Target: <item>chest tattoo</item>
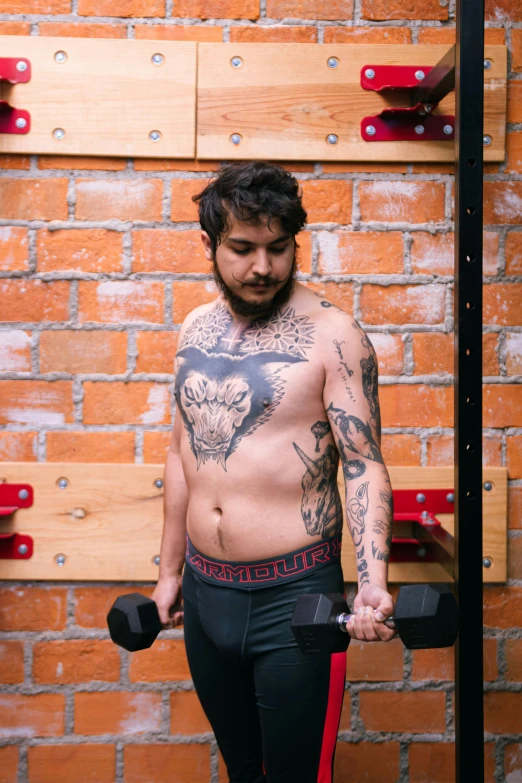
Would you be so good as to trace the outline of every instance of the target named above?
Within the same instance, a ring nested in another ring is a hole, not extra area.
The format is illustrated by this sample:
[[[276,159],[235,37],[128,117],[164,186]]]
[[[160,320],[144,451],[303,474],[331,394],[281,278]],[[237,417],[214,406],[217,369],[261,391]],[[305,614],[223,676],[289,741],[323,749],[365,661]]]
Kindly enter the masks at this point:
[[[217,462],[226,470],[227,461],[241,441],[269,419],[283,398],[285,381],[279,376],[282,368],[307,360],[306,353],[314,344],[314,325],[306,315],[296,315],[293,307],[284,307],[267,319],[254,322],[243,331],[234,324],[225,305],[216,305],[213,309],[196,319],[187,330],[177,352],[177,368],[175,384],[175,395],[198,467],[210,460]]]

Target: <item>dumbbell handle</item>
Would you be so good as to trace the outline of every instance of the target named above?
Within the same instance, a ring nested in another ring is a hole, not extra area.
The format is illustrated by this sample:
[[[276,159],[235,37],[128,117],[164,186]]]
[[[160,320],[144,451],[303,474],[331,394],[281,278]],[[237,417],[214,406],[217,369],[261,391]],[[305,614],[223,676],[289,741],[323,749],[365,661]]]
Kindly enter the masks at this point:
[[[348,633],[346,626],[347,623],[352,614],[341,613],[341,614],[337,616],[336,621],[337,625],[343,632]],[[384,625],[391,629],[395,629],[395,624],[392,616],[391,616],[384,620]]]

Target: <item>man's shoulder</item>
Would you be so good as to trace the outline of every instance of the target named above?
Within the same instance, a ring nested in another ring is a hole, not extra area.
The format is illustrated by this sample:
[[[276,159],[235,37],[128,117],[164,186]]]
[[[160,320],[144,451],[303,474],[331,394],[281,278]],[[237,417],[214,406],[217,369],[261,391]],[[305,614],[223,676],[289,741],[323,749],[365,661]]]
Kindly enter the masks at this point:
[[[219,305],[219,297],[216,297],[216,299],[208,303],[206,303],[196,307],[186,315],[181,325],[180,332],[184,332],[193,325],[195,321],[202,318],[215,310]]]

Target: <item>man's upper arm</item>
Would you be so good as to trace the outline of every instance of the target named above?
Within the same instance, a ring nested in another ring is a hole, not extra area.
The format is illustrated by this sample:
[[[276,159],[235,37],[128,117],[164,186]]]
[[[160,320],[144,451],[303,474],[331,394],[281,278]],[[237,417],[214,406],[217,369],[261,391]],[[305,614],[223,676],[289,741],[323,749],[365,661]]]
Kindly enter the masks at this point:
[[[381,425],[378,395],[378,370],[375,352],[368,337],[350,316],[340,316],[336,315],[327,327],[324,355],[325,371],[324,404],[342,460],[345,479],[356,478],[366,472],[367,460],[382,464],[383,460],[380,449]]]

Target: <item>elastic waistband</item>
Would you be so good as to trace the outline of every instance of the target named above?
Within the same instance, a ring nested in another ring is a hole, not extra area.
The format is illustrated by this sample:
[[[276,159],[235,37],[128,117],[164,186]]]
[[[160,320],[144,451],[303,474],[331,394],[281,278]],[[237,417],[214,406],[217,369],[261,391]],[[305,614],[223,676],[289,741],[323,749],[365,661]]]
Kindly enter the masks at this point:
[[[341,537],[334,537],[286,554],[279,555],[273,558],[256,561],[238,562],[227,561],[221,562],[204,555],[197,550],[187,536],[186,564],[200,575],[205,581],[226,586],[242,588],[251,588],[273,586],[283,582],[293,581],[340,560],[341,546]]]

